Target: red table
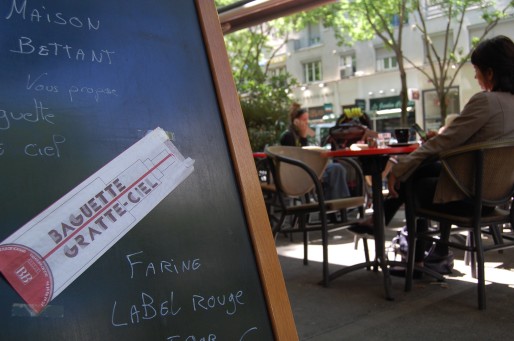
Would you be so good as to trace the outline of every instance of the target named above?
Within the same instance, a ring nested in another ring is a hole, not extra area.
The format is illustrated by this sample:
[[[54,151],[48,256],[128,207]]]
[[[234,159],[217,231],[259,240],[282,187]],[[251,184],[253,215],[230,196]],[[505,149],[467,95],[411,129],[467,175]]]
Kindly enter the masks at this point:
[[[256,158],[266,158],[267,156],[265,152],[253,152],[253,157]]]
[[[330,276],[330,280],[359,267],[370,266],[377,261],[382,270],[384,281],[384,286],[387,300],[394,300],[391,291],[391,281],[389,273],[388,266],[391,262],[386,259],[385,248],[385,232],[384,212],[382,190],[382,181],[381,174],[388,160],[391,155],[407,154],[417,149],[419,145],[416,143],[400,147],[372,148],[365,148],[358,150],[345,149],[341,150],[321,152],[324,157],[338,158],[341,157],[358,157],[360,161],[365,175],[371,175],[372,179],[372,190],[374,234],[376,255],[376,260],[372,262],[359,264],[337,271]]]

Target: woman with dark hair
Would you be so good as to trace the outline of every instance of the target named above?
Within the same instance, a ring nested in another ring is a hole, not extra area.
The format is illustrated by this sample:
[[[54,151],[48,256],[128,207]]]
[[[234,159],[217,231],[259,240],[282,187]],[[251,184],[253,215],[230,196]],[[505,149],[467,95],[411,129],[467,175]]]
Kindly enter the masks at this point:
[[[402,181],[407,179],[425,159],[438,155],[442,151],[472,143],[509,138],[514,138],[514,44],[511,39],[505,36],[498,36],[483,41],[476,47],[471,56],[471,61],[475,69],[475,77],[483,91],[473,95],[460,114],[442,133],[430,139],[414,152],[400,160],[392,169],[392,173],[389,180],[390,194],[397,195],[398,180]],[[425,202],[432,203],[444,203],[462,200],[462,194],[439,179],[433,193],[426,193]]]
[[[309,126],[309,114],[305,109],[301,108],[299,104],[293,103],[290,112],[290,125],[287,131],[283,133],[280,139],[280,144],[286,146],[293,146],[300,147],[307,146],[308,144],[307,136],[315,134]],[[333,162],[328,165],[325,171],[322,179],[323,183],[324,194],[327,200],[349,197],[350,193],[347,182],[347,172],[343,165]]]
[[[289,114],[290,124],[287,131],[281,134],[280,143],[281,145],[290,146],[296,146],[298,147],[307,146],[308,144],[307,136],[314,136],[314,132],[309,126],[309,117],[308,113],[305,109],[301,108],[298,103],[292,103]]]
[[[514,95],[514,45],[509,37],[502,36],[498,36],[484,41],[476,47],[471,56],[471,62],[475,68],[479,70],[481,76],[485,77],[486,83],[484,84],[480,78],[476,77],[484,90],[496,92],[507,92]]]
[[[401,182],[413,176],[416,195],[420,205],[425,206],[437,205],[438,209],[443,210],[469,212],[471,204],[464,200],[464,195],[449,180],[445,174],[440,172],[441,168],[439,162],[430,163],[424,167],[419,167],[425,159],[436,157],[441,152],[468,144],[495,140],[500,139],[514,138],[514,44],[511,39],[505,36],[499,36],[482,41],[477,46],[470,57],[475,70],[475,77],[483,91],[472,96],[461,112],[443,132],[431,138],[420,146],[416,151],[400,159],[398,164],[394,165],[389,176],[389,194],[394,197],[402,197]],[[447,248],[439,250],[439,254],[443,255],[448,252]],[[416,260],[420,261],[422,254],[416,254]],[[417,246],[417,250],[423,249]]]

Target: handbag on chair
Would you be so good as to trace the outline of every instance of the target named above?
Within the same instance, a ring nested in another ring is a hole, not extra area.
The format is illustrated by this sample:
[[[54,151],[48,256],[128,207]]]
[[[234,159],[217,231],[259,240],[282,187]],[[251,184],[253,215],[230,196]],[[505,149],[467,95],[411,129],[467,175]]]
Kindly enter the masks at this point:
[[[326,143],[324,144],[331,143],[331,150],[343,149],[349,147],[353,144],[359,141],[364,139],[365,134],[367,130],[367,127],[357,122],[351,122],[347,123],[343,123],[330,128]]]

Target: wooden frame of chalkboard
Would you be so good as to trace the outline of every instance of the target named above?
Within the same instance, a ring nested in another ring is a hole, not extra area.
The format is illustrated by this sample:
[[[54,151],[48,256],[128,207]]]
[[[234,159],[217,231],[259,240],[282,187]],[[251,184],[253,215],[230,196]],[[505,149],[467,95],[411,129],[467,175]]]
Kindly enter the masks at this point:
[[[232,157],[237,174],[245,211],[247,216],[248,228],[252,238],[256,258],[267,301],[270,317],[277,340],[294,340],[298,338],[284,282],[262,196],[256,173],[255,167],[241,109],[234,84],[221,29],[213,2],[209,1],[196,0],[203,34],[210,61],[212,71]]]
[[[131,0],[115,1],[93,0],[12,0],[0,2],[0,147],[0,279],[0,320],[4,321],[0,333],[2,339],[75,340],[271,340],[294,340],[298,339],[232,75],[216,9],[211,0]],[[174,171],[182,161],[190,171]],[[130,179],[127,186],[119,179]],[[28,299],[23,288],[30,288]]]

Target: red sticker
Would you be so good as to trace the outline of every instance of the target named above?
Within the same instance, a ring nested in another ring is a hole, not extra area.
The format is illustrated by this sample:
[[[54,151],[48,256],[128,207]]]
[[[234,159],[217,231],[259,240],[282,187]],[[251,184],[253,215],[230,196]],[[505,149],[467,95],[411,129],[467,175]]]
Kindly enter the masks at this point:
[[[40,255],[33,250],[25,246],[14,244],[4,244],[0,246],[0,270],[8,281],[33,310],[37,313],[41,312],[51,300],[53,291],[53,279],[51,271],[46,262]]]

